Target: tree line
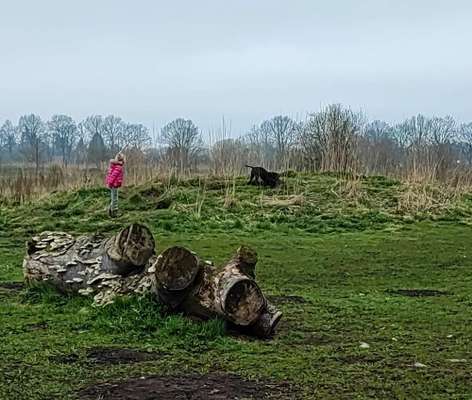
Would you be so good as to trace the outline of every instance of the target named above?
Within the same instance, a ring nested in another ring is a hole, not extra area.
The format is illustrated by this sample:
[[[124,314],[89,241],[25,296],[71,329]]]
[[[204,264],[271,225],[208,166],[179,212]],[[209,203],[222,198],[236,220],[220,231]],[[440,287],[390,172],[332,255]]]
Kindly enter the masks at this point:
[[[460,124],[451,117],[428,117],[420,114],[395,124],[377,120],[369,121],[362,112],[356,112],[339,104],[332,104],[307,116],[304,121],[297,121],[287,116],[275,116],[254,126],[246,133],[236,138],[227,138],[224,125],[212,143],[204,143],[201,131],[191,120],[179,118],[168,123],[160,129],[157,142],[152,144],[149,129],[141,124],[129,123],[114,115],[104,116],[92,115],[77,123],[68,115],[54,115],[47,122],[34,114],[21,116],[16,125],[7,119],[0,127],[0,163],[30,163],[38,170],[46,163],[59,162],[66,166],[71,164],[99,166],[126,145],[130,154],[139,154],[142,162],[160,164],[179,172],[186,172],[205,167],[216,174],[240,172],[245,163],[261,165],[271,169],[291,169],[311,171],[353,172],[371,174],[406,174],[438,179],[446,179],[451,170],[470,168],[472,161],[472,123]]]
[[[33,164],[37,170],[45,162],[58,161],[64,165],[88,163],[99,164],[118,151],[125,143],[137,149],[143,149],[151,142],[148,130],[144,125],[140,124],[127,123],[120,118],[112,115],[105,117],[98,115],[90,116],[77,124],[69,115],[53,115],[49,121],[43,121],[39,115],[29,114],[20,117],[16,125],[7,119],[0,128],[0,161],[7,162],[28,162]]]

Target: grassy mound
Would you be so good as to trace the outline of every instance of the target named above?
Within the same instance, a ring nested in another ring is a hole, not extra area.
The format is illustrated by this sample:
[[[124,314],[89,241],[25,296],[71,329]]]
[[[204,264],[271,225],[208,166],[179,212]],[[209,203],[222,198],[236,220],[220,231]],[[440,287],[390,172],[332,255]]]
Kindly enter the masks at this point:
[[[72,398],[84,388],[98,383],[122,381],[138,377],[224,373],[235,374],[249,380],[287,381],[296,386],[301,398],[415,398],[434,399],[471,397],[471,363],[472,249],[470,245],[471,197],[428,185],[407,185],[381,177],[346,179],[333,175],[304,175],[286,178],[286,186],[271,190],[245,185],[245,180],[197,179],[178,182],[156,182],[142,187],[124,188],[120,195],[121,216],[114,220],[107,217],[108,192],[101,188],[54,194],[35,203],[18,206],[3,204],[0,209],[0,342],[0,399],[33,399]],[[155,235],[159,251],[171,244],[188,245],[205,259],[223,262],[242,242],[257,248],[260,258],[256,275],[264,290],[285,313],[278,332],[272,341],[261,341],[228,334],[220,321],[198,322],[179,315],[168,316],[151,298],[125,299],[105,308],[94,308],[88,299],[78,297],[64,298],[47,287],[23,288],[20,283],[24,241],[37,231],[61,229],[77,233],[98,231],[111,233],[132,220],[146,223]],[[96,348],[150,353],[133,362],[93,364],[88,358]]]

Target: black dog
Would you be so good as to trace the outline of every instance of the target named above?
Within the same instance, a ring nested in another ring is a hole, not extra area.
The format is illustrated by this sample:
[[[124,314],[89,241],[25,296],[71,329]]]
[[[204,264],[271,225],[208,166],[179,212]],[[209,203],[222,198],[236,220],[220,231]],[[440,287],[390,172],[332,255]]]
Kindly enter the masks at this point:
[[[261,185],[268,186],[272,188],[276,187],[280,182],[280,178],[278,173],[268,171],[262,167],[257,167],[246,165],[246,167],[251,168],[251,174],[250,179],[248,183],[251,184],[256,184]]]

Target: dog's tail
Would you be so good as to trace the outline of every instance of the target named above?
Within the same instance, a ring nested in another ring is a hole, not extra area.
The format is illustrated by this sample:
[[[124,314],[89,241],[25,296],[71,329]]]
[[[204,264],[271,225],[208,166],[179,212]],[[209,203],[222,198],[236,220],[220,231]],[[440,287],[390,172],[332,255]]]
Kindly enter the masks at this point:
[[[251,166],[246,164],[245,166],[248,168],[251,168],[252,169],[257,167]]]

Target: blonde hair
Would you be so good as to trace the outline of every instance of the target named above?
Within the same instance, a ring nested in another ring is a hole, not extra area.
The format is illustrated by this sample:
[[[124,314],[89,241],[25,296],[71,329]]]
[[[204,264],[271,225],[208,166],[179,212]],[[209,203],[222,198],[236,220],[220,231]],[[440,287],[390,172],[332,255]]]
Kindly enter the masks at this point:
[[[125,163],[123,162],[125,162],[125,158],[123,154],[122,153],[118,153],[115,158],[116,160],[117,161]]]

